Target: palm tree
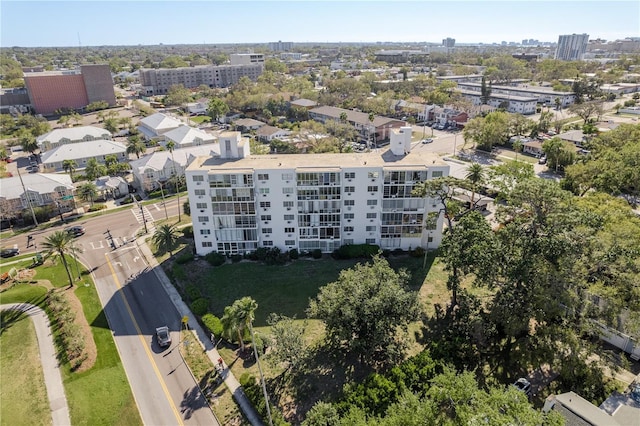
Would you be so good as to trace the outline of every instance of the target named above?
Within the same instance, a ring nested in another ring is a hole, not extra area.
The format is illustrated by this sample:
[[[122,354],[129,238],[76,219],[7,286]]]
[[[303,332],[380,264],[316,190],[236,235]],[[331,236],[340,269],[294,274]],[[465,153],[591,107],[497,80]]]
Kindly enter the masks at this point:
[[[513,148],[516,154],[515,159],[517,162],[518,153],[523,151],[523,143],[519,140],[518,140],[513,143]]]
[[[77,163],[73,160],[63,160],[62,165],[64,171],[69,173],[71,179],[73,182],[73,173],[76,169],[77,167]]]
[[[175,226],[167,224],[163,224],[157,228],[155,232],[152,237],[152,241],[156,248],[160,252],[169,252],[170,256],[172,256],[172,251],[176,248],[179,237],[178,232]]]
[[[340,115],[340,122],[344,123],[343,124],[347,122],[348,116],[346,112],[342,112]]]
[[[90,201],[92,207],[95,198],[98,194],[98,190],[96,185],[92,182],[87,182],[77,188],[77,193],[80,199],[84,201]]]
[[[84,171],[85,177],[89,180],[94,180],[99,177],[107,174],[107,167],[97,162],[96,158],[88,158]]]
[[[131,135],[128,139],[126,150],[127,154],[135,154],[140,159],[140,154],[144,154],[146,151],[146,146],[143,142],[138,135]]]
[[[82,252],[81,249],[73,245],[73,237],[67,232],[63,230],[56,231],[47,237],[45,239],[41,245],[46,251],[44,258],[47,258],[54,255],[60,256],[69,280],[69,288],[73,287],[73,281],[70,269],[65,256],[67,256],[73,253]]]
[[[177,175],[175,167],[175,162],[173,152],[175,147],[175,143],[171,140],[166,144],[166,148],[170,151],[172,162],[173,171],[172,175],[176,177],[176,186],[175,184],[176,189],[178,205],[178,222],[182,221],[181,220],[181,214],[180,209],[181,211],[180,197],[179,178],[178,180]]]
[[[474,204],[475,193],[478,185],[485,180],[485,171],[483,167],[478,163],[473,163],[468,167],[465,179],[471,183],[472,191],[471,204],[470,206],[472,210],[475,207]]]

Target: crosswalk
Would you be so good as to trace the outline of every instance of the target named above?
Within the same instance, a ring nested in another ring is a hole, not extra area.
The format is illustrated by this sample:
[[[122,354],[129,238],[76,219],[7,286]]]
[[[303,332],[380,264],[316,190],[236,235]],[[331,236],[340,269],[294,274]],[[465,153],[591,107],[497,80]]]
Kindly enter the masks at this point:
[[[131,211],[139,224],[144,224],[144,220],[146,220],[148,227],[149,225],[153,226],[154,219],[150,212],[149,211],[146,206],[142,206],[142,212],[140,208],[136,207],[131,210]]]

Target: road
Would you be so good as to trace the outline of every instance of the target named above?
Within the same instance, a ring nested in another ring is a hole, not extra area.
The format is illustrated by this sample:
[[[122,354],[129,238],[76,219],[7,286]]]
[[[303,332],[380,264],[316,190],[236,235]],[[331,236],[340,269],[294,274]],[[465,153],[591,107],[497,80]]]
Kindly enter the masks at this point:
[[[85,227],[86,233],[75,241],[84,250],[79,259],[91,269],[98,293],[144,424],[154,425],[167,424],[183,424],[214,425],[218,423],[177,349],[181,324],[181,318],[156,276],[149,268],[146,260],[137,246],[135,235],[142,225],[140,209],[134,205],[131,209],[73,222]],[[173,343],[170,348],[162,350],[154,339],[155,328],[166,324],[172,331]],[[143,207],[147,219],[159,220],[165,217],[164,208],[160,202]],[[3,240],[3,246],[18,245],[22,253],[32,251],[34,247],[26,248],[27,236],[23,235]],[[32,232],[36,247],[46,236],[63,226],[58,226],[47,230]],[[177,215],[177,200],[167,201],[167,211],[169,215]],[[115,250],[105,235],[107,229],[113,238]],[[153,223],[147,223],[151,231]]]

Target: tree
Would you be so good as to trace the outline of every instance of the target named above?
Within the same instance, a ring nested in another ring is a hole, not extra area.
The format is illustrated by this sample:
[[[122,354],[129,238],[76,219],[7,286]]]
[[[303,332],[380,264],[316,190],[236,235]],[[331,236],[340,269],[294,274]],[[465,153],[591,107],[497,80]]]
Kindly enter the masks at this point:
[[[481,85],[481,100],[482,104],[486,105],[488,102],[491,95],[491,86],[490,84],[488,88],[486,84],[486,79],[484,75],[482,76]]]
[[[89,182],[82,185],[77,188],[77,194],[82,201],[89,201],[93,207],[94,200],[98,193],[97,186],[93,182]]]
[[[518,153],[522,152],[523,148],[523,144],[521,140],[517,140],[513,143],[512,147],[516,154],[515,161],[517,161]]]
[[[498,198],[504,199],[517,185],[519,183],[526,179],[534,178],[535,176],[533,165],[526,162],[508,161],[497,165],[491,166],[488,173],[488,178],[491,185],[499,190]]]
[[[506,112],[497,111],[489,113],[486,117],[476,117],[469,121],[463,130],[463,134],[465,141],[470,140],[477,144],[480,149],[489,151],[495,144],[502,144],[509,139],[510,130],[509,123],[509,116]]]
[[[575,114],[579,117],[584,120],[586,124],[590,117],[595,116],[600,117],[603,113],[603,101],[590,101],[588,102],[576,103],[572,105],[568,108],[570,112]]]
[[[146,151],[146,146],[138,135],[133,135],[128,138],[126,150],[127,154],[135,154],[137,158],[140,158],[140,154],[144,154]]]
[[[268,323],[271,327],[271,348],[269,356],[274,362],[278,364],[283,363],[286,367],[285,371],[296,367],[300,360],[304,358],[306,347],[305,348],[304,334],[306,326],[306,322],[301,324],[295,321],[295,318],[289,318],[285,316],[272,313],[268,319]]]
[[[479,185],[483,183],[486,177],[485,169],[478,163],[472,163],[467,169],[467,173],[465,179],[470,182],[472,191],[472,195],[470,203],[470,208],[473,209],[475,208],[474,200],[475,198],[475,194]]]
[[[172,162],[172,169],[173,167],[172,175],[175,179],[175,187],[177,196],[178,206],[180,206],[180,180],[176,172],[174,156],[173,154],[175,146],[175,142],[171,141],[166,143],[166,148],[170,151]],[[181,210],[179,207],[178,212],[178,222],[182,221],[181,220]]]
[[[107,168],[103,165],[97,162],[96,158],[90,158],[87,162],[85,167],[84,172],[86,179],[93,181],[99,177],[103,176],[107,174]]]
[[[170,86],[164,99],[165,105],[172,106],[179,106],[188,103],[191,98],[191,92],[181,84],[176,84]]]
[[[224,117],[228,113],[230,109],[226,102],[220,98],[214,98],[209,101],[207,113],[211,118],[217,122],[220,122],[220,117]]]
[[[72,276],[66,257],[72,254],[83,252],[80,248],[74,246],[73,241],[73,237],[67,232],[63,230],[59,230],[54,232],[45,238],[41,245],[46,251],[44,258],[56,255],[61,259],[69,280],[69,288],[73,287],[73,281]]]
[[[69,175],[72,181],[73,181],[73,173],[76,169],[77,167],[77,163],[73,160],[63,160],[62,165],[64,171],[69,173]]]
[[[39,147],[34,136],[30,134],[24,134],[20,139],[20,143],[23,150],[32,153],[30,154],[35,154],[35,151],[39,149]]]
[[[573,164],[575,160],[575,146],[569,142],[564,141],[557,137],[547,140],[542,144],[542,148],[547,158],[548,167],[557,171],[562,170],[567,166]]]
[[[179,237],[177,228],[174,225],[164,224],[158,227],[154,233],[152,237],[152,241],[158,252],[168,252],[171,257],[173,252],[176,248]]]
[[[325,323],[327,339],[333,345],[344,349],[358,356],[362,362],[373,365],[384,364],[402,359],[406,348],[401,335],[407,332],[408,323],[417,319],[420,311],[415,293],[407,290],[406,285],[408,276],[405,271],[395,272],[381,255],[375,255],[370,264],[357,264],[353,268],[342,271],[337,281],[322,287],[316,297],[310,302],[308,313],[310,317],[319,318]]]
[[[104,129],[108,131],[113,134],[118,132],[118,121],[116,118],[110,117],[104,119],[103,124]]]

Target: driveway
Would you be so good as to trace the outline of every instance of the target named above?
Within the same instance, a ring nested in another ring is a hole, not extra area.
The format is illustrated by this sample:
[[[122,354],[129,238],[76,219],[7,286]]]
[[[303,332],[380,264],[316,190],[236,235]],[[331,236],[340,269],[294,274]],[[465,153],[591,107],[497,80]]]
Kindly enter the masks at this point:
[[[34,305],[26,303],[17,303],[13,304],[6,304],[0,305],[0,310],[14,310],[21,311],[30,317],[33,321],[38,343],[45,384],[49,401],[51,412],[53,425],[67,426],[71,424],[69,415],[69,411],[63,385],[58,361],[57,359],[48,317],[43,310]]]

